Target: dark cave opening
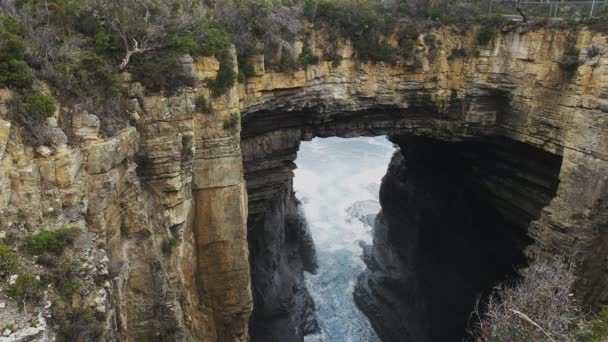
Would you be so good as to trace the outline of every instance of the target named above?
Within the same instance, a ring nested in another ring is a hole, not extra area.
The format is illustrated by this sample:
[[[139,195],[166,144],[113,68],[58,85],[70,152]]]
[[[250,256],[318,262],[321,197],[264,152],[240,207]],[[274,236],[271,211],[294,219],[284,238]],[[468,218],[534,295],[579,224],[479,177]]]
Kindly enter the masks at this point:
[[[539,217],[541,211],[555,195],[562,158],[530,146],[504,139],[452,143],[418,137],[392,137],[401,150],[394,156],[381,188],[382,213],[376,221],[373,246],[366,246],[364,257],[369,269],[360,276],[355,292],[355,301],[367,315],[383,341],[457,341],[467,337],[472,321],[471,313],[478,298],[483,298],[500,282],[514,280],[517,274],[516,269],[527,265],[524,250],[532,241],[527,235],[528,224]]]
[[[373,245],[365,246],[363,256],[367,269],[358,278],[354,293],[355,303],[368,317],[379,337],[384,341],[452,341],[465,339],[472,321],[470,316],[478,297],[487,295],[497,283],[516,279],[516,269],[527,264],[524,249],[534,241],[527,234],[530,223],[536,219],[556,194],[562,158],[532,146],[501,137],[464,137],[448,132],[428,133],[455,142],[399,133],[390,138],[401,149],[394,155],[382,184],[380,194],[382,209],[376,220]],[[250,320],[251,341],[304,341],[304,336],[318,331],[314,303],[304,283],[303,272],[310,267],[310,236],[302,224],[293,190],[293,170],[301,140],[321,136],[372,136],[386,134],[385,127],[396,127],[383,121],[382,125],[367,121],[355,127],[348,120],[309,126],[291,116],[279,128],[262,130],[253,116],[244,121],[241,145],[249,200],[248,234],[254,310]]]

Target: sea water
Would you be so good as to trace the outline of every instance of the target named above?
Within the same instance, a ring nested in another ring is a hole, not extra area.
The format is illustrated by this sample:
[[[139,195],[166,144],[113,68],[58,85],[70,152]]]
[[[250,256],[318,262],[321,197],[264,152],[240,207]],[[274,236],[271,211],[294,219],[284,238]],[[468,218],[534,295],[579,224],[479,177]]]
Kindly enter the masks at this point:
[[[308,222],[317,250],[319,265],[317,275],[306,274],[306,283],[316,305],[321,334],[307,337],[305,341],[342,342],[378,342],[379,340],[366,317],[359,311],[353,300],[353,291],[357,276],[364,270],[365,266],[361,258],[362,250],[359,242],[372,243],[372,220],[381,208],[378,201],[380,184],[395,148],[384,136],[371,138],[324,138],[302,143],[296,162],[298,167],[295,172],[294,185],[296,196],[301,202],[304,214]]]

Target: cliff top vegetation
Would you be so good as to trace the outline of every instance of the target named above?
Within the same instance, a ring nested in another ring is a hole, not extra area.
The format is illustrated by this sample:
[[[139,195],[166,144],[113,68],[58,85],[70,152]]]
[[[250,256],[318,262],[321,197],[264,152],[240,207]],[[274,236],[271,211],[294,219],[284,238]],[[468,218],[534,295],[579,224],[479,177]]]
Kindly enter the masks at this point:
[[[487,44],[507,21],[499,14],[488,15],[488,1],[421,0],[111,0],[0,0],[0,87],[11,88],[18,93],[15,108],[33,108],[33,111],[16,110],[19,119],[36,133],[40,122],[58,110],[47,97],[51,94],[40,86],[38,79],[51,86],[52,96],[61,102],[61,108],[78,108],[98,116],[106,133],[112,135],[127,122],[118,73],[127,71],[150,91],[163,91],[170,93],[183,86],[193,85],[193,78],[181,68],[180,56],[184,54],[216,56],[222,65],[217,79],[206,83],[214,96],[219,96],[237,81],[242,81],[254,72],[247,58],[255,54],[265,54],[267,69],[281,71],[305,67],[318,62],[320,58],[339,64],[341,58],[330,48],[320,56],[313,54],[308,42],[311,27],[324,28],[330,35],[330,43],[344,36],[352,41],[359,59],[363,61],[394,63],[402,59],[412,58],[418,33],[440,25],[451,25],[460,30],[474,24],[480,25],[479,44]],[[564,21],[560,25],[588,24],[599,30],[607,30],[606,20]],[[240,74],[235,76],[227,50],[231,45],[236,46]],[[293,56],[293,45],[297,37],[305,42],[300,56]],[[44,140],[40,132],[37,140]],[[398,46],[390,41],[396,38]]]

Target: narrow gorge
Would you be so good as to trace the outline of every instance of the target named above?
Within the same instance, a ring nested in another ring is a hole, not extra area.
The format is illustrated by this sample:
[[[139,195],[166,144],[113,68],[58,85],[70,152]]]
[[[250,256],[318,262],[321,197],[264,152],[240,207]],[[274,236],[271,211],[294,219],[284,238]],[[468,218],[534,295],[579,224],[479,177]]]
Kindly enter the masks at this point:
[[[608,36],[582,29],[516,29],[498,33],[488,45],[478,44],[475,28],[460,33],[444,26],[424,32],[416,41],[416,57],[393,65],[358,61],[350,41],[341,39],[336,50],[342,62],[323,61],[295,72],[267,72],[263,55],[251,59],[255,74],[215,98],[202,80],[216,78],[220,69],[217,58],[183,56],[181,66],[198,81],[172,95],[147,92],[125,72],[120,80],[130,95],[131,125],[110,138],[99,133],[99,119],[83,111],[70,112],[69,127],[79,142],[67,144],[66,122],[52,118],[45,123],[59,137],[38,149],[25,144],[26,130],[8,119],[11,91],[0,88],[0,209],[7,234],[72,224],[86,232],[74,242],[81,259],[90,266],[81,277],[88,279],[75,303],[92,308],[104,323],[105,341],[304,341],[305,336],[320,332],[316,306],[305,283],[305,274],[319,267],[313,238],[294,190],[294,172],[301,143],[318,138],[388,137],[397,149],[381,182],[379,198],[382,208],[374,222],[373,241],[363,247],[364,270],[355,280],[353,299],[382,341],[453,341],[465,336],[477,295],[489,293],[498,282],[515,278],[515,268],[544,255],[577,256],[576,296],[595,309],[608,302],[608,207]],[[49,309],[42,307],[24,317],[17,304],[3,298],[7,306],[0,315],[14,314],[16,329],[32,340],[51,340],[53,324],[30,325],[34,314]],[[558,63],[572,41],[579,48],[581,64],[575,72],[562,71]],[[320,51],[331,43],[323,32],[314,31],[310,37],[311,51]],[[199,94],[211,99],[203,112],[194,105]],[[593,45],[602,52],[590,57],[584,52]],[[232,49],[233,68],[237,72],[236,52]],[[296,54],[304,47],[298,40]]]

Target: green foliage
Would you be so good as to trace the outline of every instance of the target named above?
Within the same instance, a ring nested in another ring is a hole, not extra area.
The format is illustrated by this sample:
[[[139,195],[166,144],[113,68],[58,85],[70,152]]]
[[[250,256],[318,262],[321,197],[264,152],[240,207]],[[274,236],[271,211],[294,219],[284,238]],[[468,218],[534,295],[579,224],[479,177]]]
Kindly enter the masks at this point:
[[[77,227],[63,227],[54,231],[42,231],[32,235],[27,238],[26,245],[29,252],[34,255],[41,255],[45,253],[48,253],[56,255],[61,255],[67,245],[72,243],[81,232]]]
[[[17,89],[22,89],[31,87],[33,79],[32,72],[30,68],[25,61],[12,59],[7,62],[0,62],[0,87],[7,87]]]
[[[415,49],[417,39],[420,33],[414,23],[410,23],[403,26],[398,30],[397,35],[399,46],[400,48],[399,53],[403,58],[408,59],[413,57]]]
[[[198,54],[200,50],[200,48],[198,44],[192,37],[187,36],[184,36],[176,38],[174,45],[174,47],[178,52],[182,53],[186,53],[194,56]]]
[[[151,158],[148,155],[144,154],[139,154],[141,155],[137,155],[135,161],[137,165],[136,172],[137,176],[141,178],[146,178],[150,176],[152,172],[153,163]]]
[[[0,62],[7,62],[12,60],[16,60],[20,61],[24,59],[25,55],[26,48],[21,38],[14,36],[10,37],[0,40]]]
[[[102,29],[95,33],[95,34],[91,39],[95,52],[100,55],[110,56],[118,60],[118,56],[123,53],[124,48],[121,43],[119,36],[106,30]]]
[[[17,257],[15,252],[11,248],[7,246],[3,243],[0,243],[0,278],[4,278],[9,275],[15,272],[17,268]]]
[[[397,50],[389,45],[383,40],[383,36],[387,36],[394,32],[395,26],[395,18],[389,13],[383,11],[380,3],[372,1],[334,0],[318,0],[317,3],[316,19],[328,24],[344,36],[350,38],[358,54],[359,59],[366,61],[370,60],[374,62],[386,62],[391,63],[395,61],[395,57]]]
[[[159,53],[149,57],[143,56],[139,56],[142,58],[136,58],[132,63],[131,72],[135,81],[141,82],[149,91],[164,91],[171,95],[181,87],[188,86],[193,86],[195,81],[193,77],[185,71],[176,54],[169,51],[162,51]]]
[[[443,17],[445,13],[444,14],[444,10],[441,6],[437,5],[432,5],[429,9],[428,8],[427,15],[430,19],[435,20],[441,20]]]
[[[237,78],[239,83],[243,83],[246,79],[255,75],[255,71],[253,66],[249,60],[247,58],[238,56],[237,60],[239,73]]]
[[[281,55],[281,58],[279,64],[279,71],[282,72],[287,72],[295,70],[296,66],[296,62],[289,51],[289,50],[283,48]]]
[[[581,325],[578,333],[577,340],[581,342],[602,342],[608,340],[608,306],[604,306],[597,316],[593,319]]]
[[[597,56],[600,55],[601,51],[597,46],[593,45],[587,49],[587,56],[588,58],[592,58]]]
[[[24,34],[25,30],[22,24],[18,20],[13,17],[4,14],[0,14],[0,33],[8,33],[14,35],[20,36]]]
[[[589,18],[584,24],[585,25],[591,30],[604,33],[608,33],[608,14],[605,14],[605,15],[598,17]]]
[[[8,286],[6,293],[10,297],[17,300],[22,301],[28,301],[37,302],[42,299],[44,286],[43,282],[39,280],[33,274],[27,273],[18,276],[14,284]]]
[[[161,247],[163,253],[168,254],[170,254],[176,245],[176,240],[172,238],[168,238],[164,240]]]
[[[568,43],[564,53],[561,57],[558,62],[559,68],[568,73],[573,73],[577,70],[580,65],[579,56],[580,51],[576,47],[573,43]]]
[[[239,114],[235,112],[231,113],[229,118],[223,121],[223,129],[227,130],[232,129],[236,129],[238,125],[239,119]]]
[[[302,49],[302,53],[298,57],[297,63],[301,66],[305,68],[310,65],[315,65],[319,63],[319,57],[314,54],[312,50],[308,41],[309,40],[304,40],[304,44]]]
[[[201,95],[200,95],[196,97],[195,102],[195,107],[198,112],[207,112],[210,110],[208,102],[205,96]]]
[[[61,296],[65,298],[69,298],[77,292],[80,288],[80,284],[78,270],[78,263],[70,259],[66,259],[61,262],[57,268],[53,269],[52,278],[53,282],[58,291]]]
[[[215,80],[211,80],[207,82],[207,86],[211,91],[213,97],[217,97],[223,94],[235,84],[237,77],[234,71],[234,66],[230,52],[226,50],[219,53],[220,68],[217,75]]]
[[[201,50],[202,54],[206,56],[212,56],[216,55],[230,46],[231,42],[230,35],[226,31],[221,28],[214,27],[207,30],[204,35],[204,39],[202,43]]]
[[[64,309],[54,307],[52,318],[59,327],[56,338],[56,342],[91,341],[100,341],[104,332],[104,325],[101,318],[96,317],[95,312],[90,308],[76,308],[76,307]]]
[[[459,58],[463,58],[467,56],[466,49],[462,48],[454,48],[451,50],[451,54],[448,56],[448,60],[453,60]]]
[[[477,20],[480,25],[479,30],[477,34],[477,40],[480,45],[485,45],[489,43],[494,37],[497,33],[499,28],[503,26],[507,21],[507,20],[502,14],[498,13],[488,14],[477,17]]]
[[[53,114],[56,109],[53,100],[49,97],[45,95],[36,93],[32,93],[30,94],[20,95],[15,97],[12,103],[16,113],[24,117],[30,118],[36,121],[42,121]]]

